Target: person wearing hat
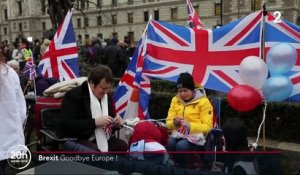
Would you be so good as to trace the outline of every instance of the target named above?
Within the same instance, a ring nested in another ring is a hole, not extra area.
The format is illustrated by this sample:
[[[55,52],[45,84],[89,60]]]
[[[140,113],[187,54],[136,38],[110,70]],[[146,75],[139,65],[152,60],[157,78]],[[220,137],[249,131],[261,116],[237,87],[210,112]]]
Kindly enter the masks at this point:
[[[212,129],[213,125],[213,108],[209,100],[200,90],[195,88],[195,84],[192,75],[186,72],[180,74],[176,83],[178,91],[177,95],[172,98],[171,103],[166,121],[167,128],[172,133],[169,137],[167,148],[168,151],[192,151],[196,150],[199,146],[203,146],[205,139],[204,135]],[[180,165],[186,166],[186,155],[180,154],[175,154],[174,157],[175,161]]]

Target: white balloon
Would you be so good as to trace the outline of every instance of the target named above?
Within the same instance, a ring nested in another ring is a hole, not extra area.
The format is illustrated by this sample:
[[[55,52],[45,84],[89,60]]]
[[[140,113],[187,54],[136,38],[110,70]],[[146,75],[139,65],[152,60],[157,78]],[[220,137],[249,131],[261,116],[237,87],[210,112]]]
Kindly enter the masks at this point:
[[[261,89],[268,76],[268,70],[267,66],[264,61],[260,58],[256,56],[249,56],[245,58],[244,58],[240,64],[239,67],[239,73],[240,77],[244,83],[255,88],[256,89]]]

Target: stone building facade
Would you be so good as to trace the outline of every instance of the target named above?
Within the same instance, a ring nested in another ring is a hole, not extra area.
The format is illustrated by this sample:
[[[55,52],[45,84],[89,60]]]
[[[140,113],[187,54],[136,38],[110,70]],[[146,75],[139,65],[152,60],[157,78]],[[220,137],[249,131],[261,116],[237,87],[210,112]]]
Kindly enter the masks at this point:
[[[77,38],[86,39],[86,38],[97,37],[104,39],[108,39],[115,35],[121,40],[126,38],[137,41],[141,35],[149,19],[152,15],[152,19],[166,21],[182,25],[186,25],[187,13],[186,0],[74,0],[75,8],[73,15],[73,23]],[[51,27],[50,17],[47,13],[47,0],[0,0],[0,41],[7,40],[12,43],[15,38],[21,35],[25,37],[42,38]],[[198,12],[203,23],[206,28],[212,28],[219,25],[223,25],[231,21],[248,14],[261,8],[262,0],[192,0],[194,7]],[[268,11],[279,11],[283,17],[294,23],[300,24],[300,0],[268,0],[267,7]]]

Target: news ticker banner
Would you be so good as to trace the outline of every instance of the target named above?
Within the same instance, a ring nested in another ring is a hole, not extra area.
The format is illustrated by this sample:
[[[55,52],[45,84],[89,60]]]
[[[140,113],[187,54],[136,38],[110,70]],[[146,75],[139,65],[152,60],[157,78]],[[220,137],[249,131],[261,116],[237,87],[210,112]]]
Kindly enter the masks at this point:
[[[93,172],[107,172],[111,174],[122,171],[121,165],[125,163],[134,163],[135,159],[141,160],[141,157],[153,163],[158,162],[165,159],[166,152],[164,153],[142,152],[128,153],[130,152],[109,152],[105,153],[97,152],[82,152],[46,151],[31,152],[26,146],[18,145],[8,151],[11,158],[7,159],[8,163],[12,168],[20,170],[20,174],[43,173],[57,173],[61,174],[73,172],[78,175],[79,172],[93,174]],[[270,160],[275,163],[277,167],[281,167],[280,163],[281,155],[280,151],[234,152],[219,152],[196,151],[192,152],[167,152],[168,156],[167,158],[171,159],[179,154],[185,155],[196,164],[197,160],[206,159],[212,161],[217,162],[220,167],[224,166],[224,160],[229,161],[242,160],[250,163],[254,168],[256,163],[257,165]]]

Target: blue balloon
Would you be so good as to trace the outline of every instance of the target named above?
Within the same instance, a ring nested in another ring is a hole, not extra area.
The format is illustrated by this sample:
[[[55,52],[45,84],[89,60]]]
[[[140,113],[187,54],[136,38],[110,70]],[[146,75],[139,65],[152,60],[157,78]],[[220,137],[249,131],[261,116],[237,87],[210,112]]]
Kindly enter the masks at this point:
[[[290,96],[293,90],[293,86],[289,78],[284,76],[275,76],[267,79],[262,88],[263,94],[264,97],[267,102],[278,102],[284,100]]]
[[[296,63],[297,59],[297,52],[294,46],[288,43],[279,43],[275,45],[268,51],[266,61],[267,66],[271,74],[271,76],[276,75],[281,75],[286,73],[291,70]]]

